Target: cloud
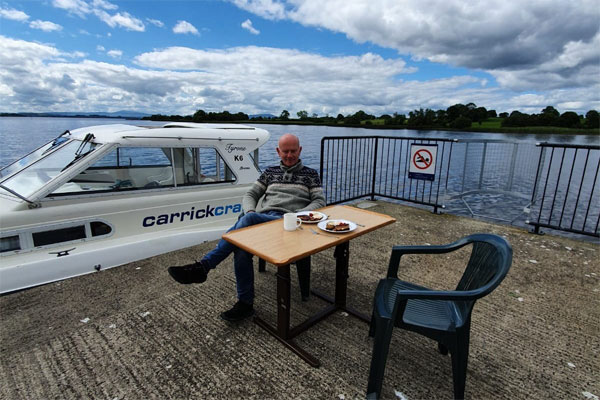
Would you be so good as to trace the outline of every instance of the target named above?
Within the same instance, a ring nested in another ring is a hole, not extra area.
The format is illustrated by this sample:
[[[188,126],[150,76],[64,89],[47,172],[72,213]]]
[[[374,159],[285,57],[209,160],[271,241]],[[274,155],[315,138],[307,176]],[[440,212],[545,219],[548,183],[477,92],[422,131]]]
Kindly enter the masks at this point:
[[[411,77],[415,70],[400,58],[386,58],[370,53],[354,56],[328,56],[296,50],[253,46],[214,50],[201,50],[185,47],[172,47],[139,54],[131,67],[112,63],[83,60],[52,45],[8,38],[0,35],[0,92],[3,100],[0,104],[0,111],[69,111],[133,109],[154,113],[189,115],[201,108],[207,111],[242,111],[250,114],[266,112],[279,115],[284,108],[293,113],[302,110],[321,115],[349,114],[361,110],[377,115],[408,112],[417,108],[445,109],[454,104],[471,102],[499,112],[516,110],[539,113],[546,105],[553,105],[562,112],[569,111],[584,113],[593,108],[600,109],[600,85],[568,89],[555,88],[537,94],[486,85],[486,79],[468,74],[420,82]],[[570,52],[583,58],[587,53],[574,44]],[[98,51],[105,51],[104,47],[98,47]]]
[[[93,0],[92,5],[92,6],[96,8],[100,8],[108,10],[114,10],[118,9],[118,6],[104,0]]]
[[[109,50],[107,53],[107,55],[113,58],[117,59],[121,57],[123,53],[121,50],[116,50],[112,49],[114,50]]]
[[[199,33],[197,29],[190,23],[186,21],[182,20],[179,20],[173,29],[173,32],[179,34],[186,34],[191,33],[189,34],[199,35]]]
[[[129,30],[141,32],[145,31],[145,24],[139,19],[126,12],[110,14],[106,11],[114,11],[119,7],[105,0],[92,0],[90,3],[83,0],[53,0],[52,5],[57,8],[63,9],[82,18],[86,18],[88,15],[93,14],[112,28],[119,27]]]
[[[147,21],[152,24],[160,28],[161,28],[165,25],[164,24],[162,21],[154,19],[148,18],[146,18]]]
[[[86,2],[82,0],[53,0],[52,5],[57,8],[63,9],[71,13],[79,16],[83,18],[88,14],[91,13],[93,8]]]
[[[447,0],[440,2],[433,0],[354,0],[350,3],[346,0],[229,0],[237,6],[260,17],[273,20],[287,19],[310,27],[322,28],[341,33],[358,43],[370,42],[380,46],[397,50],[400,54],[450,65],[486,71],[499,78],[500,84],[510,88],[520,87],[527,90],[539,90],[543,82],[554,88],[569,88],[574,80],[576,85],[588,85],[590,80],[589,63],[600,64],[600,48],[597,44],[599,31],[600,9],[596,0],[582,0],[575,2],[548,0],[525,2],[514,0],[496,0],[466,3],[462,0]],[[575,49],[587,55],[584,59],[573,58]],[[600,78],[600,74],[596,73],[596,84]]]
[[[142,32],[145,31],[145,26],[143,22],[137,18],[131,16],[128,12],[118,13],[111,15],[106,12],[102,10],[95,10],[94,13],[95,15],[112,28],[117,27],[121,27],[127,30]]]
[[[6,9],[0,8],[0,18],[8,19],[20,22],[24,22],[28,21],[30,17],[25,13],[21,11],[13,9]],[[59,31],[63,29],[61,25],[49,21],[36,20],[29,22],[29,28],[41,30],[46,32]]]
[[[253,27],[252,22],[250,19],[247,19],[241,24],[242,28],[243,28],[247,30],[251,33],[255,35],[261,34],[260,33],[260,31],[259,31]]]
[[[279,20],[287,18],[284,2],[268,0],[229,0],[238,7],[264,18],[272,20]]]
[[[0,8],[0,18],[2,18],[23,22],[27,21],[30,17],[25,13],[21,11],[13,9],[8,9]]]
[[[62,26],[49,21],[48,21],[35,20],[29,23],[30,28],[42,30],[46,32],[57,31],[63,30]]]

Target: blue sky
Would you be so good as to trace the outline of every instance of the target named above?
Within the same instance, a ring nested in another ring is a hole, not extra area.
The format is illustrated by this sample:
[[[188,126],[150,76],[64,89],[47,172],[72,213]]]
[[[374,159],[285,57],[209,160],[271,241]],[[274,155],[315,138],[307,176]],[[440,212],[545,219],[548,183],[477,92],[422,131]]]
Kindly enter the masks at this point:
[[[600,109],[600,8],[597,0],[520,2],[516,0],[469,2],[459,0],[219,0],[158,1],[56,0],[0,1],[0,112],[94,111],[111,112],[120,110],[187,115],[198,110],[280,114],[285,108],[293,116],[302,109],[320,115],[349,114],[361,110],[374,114],[406,113],[417,108],[445,109],[453,104],[470,102],[499,112],[517,110],[534,113],[551,104],[561,112]]]

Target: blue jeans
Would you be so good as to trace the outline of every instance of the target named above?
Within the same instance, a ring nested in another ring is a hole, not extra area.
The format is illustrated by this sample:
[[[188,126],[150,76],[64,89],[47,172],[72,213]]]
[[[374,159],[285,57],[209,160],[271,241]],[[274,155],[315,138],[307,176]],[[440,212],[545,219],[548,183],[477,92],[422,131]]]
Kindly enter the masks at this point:
[[[234,267],[236,279],[237,293],[238,299],[252,305],[254,297],[254,272],[252,254],[238,248],[225,240],[221,239],[215,248],[204,256],[202,260],[208,265],[210,269],[213,269],[233,252],[234,254]],[[227,232],[249,226],[282,218],[283,213],[274,211],[263,213],[253,212],[242,216],[238,220]]]

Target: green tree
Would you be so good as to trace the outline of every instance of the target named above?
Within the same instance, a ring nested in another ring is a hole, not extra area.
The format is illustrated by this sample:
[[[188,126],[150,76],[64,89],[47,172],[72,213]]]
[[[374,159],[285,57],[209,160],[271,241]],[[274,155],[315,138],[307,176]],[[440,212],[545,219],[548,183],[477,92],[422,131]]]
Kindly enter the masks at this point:
[[[201,122],[206,120],[206,116],[207,116],[206,112],[202,110],[197,110],[195,114],[193,116],[193,121],[196,122]]]
[[[458,129],[461,129],[470,128],[472,124],[472,121],[468,117],[461,115],[450,123],[450,127]]]
[[[586,128],[596,129],[600,128],[600,119],[598,111],[594,110],[590,110],[586,113],[585,120],[585,124]]]
[[[542,114],[548,114],[553,116],[557,118],[561,115],[560,114],[553,106],[548,106],[542,110]]]
[[[303,120],[308,118],[308,112],[304,110],[297,112],[297,115],[299,119]]]
[[[290,115],[289,111],[285,110],[284,109],[281,113],[279,118],[283,120],[288,120]]]
[[[570,128],[576,128],[580,127],[581,122],[579,116],[574,112],[566,112],[562,114],[561,114],[558,120],[559,127],[560,126]]]

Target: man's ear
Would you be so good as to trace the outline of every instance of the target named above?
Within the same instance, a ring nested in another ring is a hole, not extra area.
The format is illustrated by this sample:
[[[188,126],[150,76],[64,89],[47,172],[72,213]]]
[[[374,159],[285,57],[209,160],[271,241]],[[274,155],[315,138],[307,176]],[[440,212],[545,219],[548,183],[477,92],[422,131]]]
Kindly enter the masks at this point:
[[[302,146],[299,146],[299,149],[298,154],[300,154],[302,150]]]

